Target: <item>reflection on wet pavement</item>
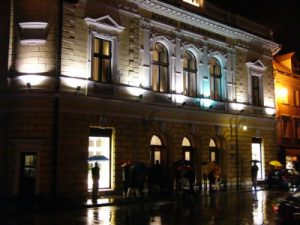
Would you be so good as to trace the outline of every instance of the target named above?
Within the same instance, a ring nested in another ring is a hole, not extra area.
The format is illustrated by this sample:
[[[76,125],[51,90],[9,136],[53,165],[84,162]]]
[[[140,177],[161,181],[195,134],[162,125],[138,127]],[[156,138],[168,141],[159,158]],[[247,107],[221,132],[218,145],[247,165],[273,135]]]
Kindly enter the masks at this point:
[[[10,225],[76,225],[170,225],[249,225],[264,225],[268,224],[272,225],[276,224],[275,216],[272,210],[272,204],[278,198],[285,194],[281,192],[258,191],[254,192],[228,193],[217,193],[210,195],[204,195],[200,196],[196,199],[191,196],[184,201],[180,198],[173,202],[141,203],[130,204],[119,206],[112,206],[67,210],[58,210],[47,212],[26,213],[22,214],[1,216],[1,224]]]

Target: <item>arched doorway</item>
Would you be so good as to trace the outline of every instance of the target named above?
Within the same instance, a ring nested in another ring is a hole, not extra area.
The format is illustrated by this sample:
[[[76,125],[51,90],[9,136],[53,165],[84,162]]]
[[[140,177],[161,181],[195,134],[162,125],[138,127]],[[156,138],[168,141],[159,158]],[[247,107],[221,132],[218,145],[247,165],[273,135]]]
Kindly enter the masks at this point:
[[[155,162],[157,162],[157,160],[160,165],[162,161],[162,144],[161,140],[158,136],[154,135],[153,135],[150,142],[151,149],[150,150],[150,165],[153,166],[154,166]]]

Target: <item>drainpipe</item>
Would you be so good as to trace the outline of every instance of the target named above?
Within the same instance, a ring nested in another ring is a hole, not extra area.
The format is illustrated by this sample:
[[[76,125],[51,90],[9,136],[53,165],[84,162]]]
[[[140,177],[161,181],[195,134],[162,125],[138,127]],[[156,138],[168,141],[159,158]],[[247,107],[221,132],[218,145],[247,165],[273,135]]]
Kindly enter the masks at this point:
[[[56,78],[54,97],[54,104],[53,125],[53,158],[52,185],[52,189],[51,189],[53,197],[57,197],[57,172],[59,149],[59,110],[60,106],[59,95],[60,84],[61,64],[61,54],[62,38],[62,34],[63,12],[63,0],[57,0],[58,6],[58,11],[57,32],[57,37],[56,44],[57,42],[56,51],[56,73],[55,80]]]

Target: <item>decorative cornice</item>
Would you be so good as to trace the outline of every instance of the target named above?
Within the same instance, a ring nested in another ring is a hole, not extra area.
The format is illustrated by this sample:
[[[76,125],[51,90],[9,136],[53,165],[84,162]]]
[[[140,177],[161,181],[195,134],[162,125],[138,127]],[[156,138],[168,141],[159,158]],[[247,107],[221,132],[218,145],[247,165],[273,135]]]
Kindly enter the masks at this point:
[[[21,22],[19,24],[21,31],[21,36],[20,43],[24,45],[38,45],[45,44],[46,42],[47,31],[48,23],[46,22]]]
[[[182,22],[187,23],[218,34],[234,39],[241,39],[248,42],[259,42],[263,44],[264,48],[267,48],[271,50],[272,54],[276,54],[280,49],[280,45],[270,40],[265,39],[242,30],[211,20],[204,17],[182,9],[166,3],[155,0],[126,0],[135,4],[144,9],[148,11],[152,12],[172,18]]]

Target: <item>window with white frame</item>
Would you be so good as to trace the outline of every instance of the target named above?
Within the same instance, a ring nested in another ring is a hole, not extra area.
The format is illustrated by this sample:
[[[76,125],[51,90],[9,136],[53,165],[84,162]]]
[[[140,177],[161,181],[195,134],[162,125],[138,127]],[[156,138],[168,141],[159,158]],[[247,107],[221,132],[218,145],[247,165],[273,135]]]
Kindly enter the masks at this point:
[[[112,57],[112,45],[111,41],[95,37],[94,39],[93,37],[93,45],[92,72],[92,79],[95,81],[99,81],[103,83],[110,83],[111,81],[111,69],[112,63],[111,65]]]
[[[248,71],[248,89],[249,103],[255,106],[262,106],[264,105],[263,92],[263,77],[264,71],[268,68],[264,66],[264,64],[259,60],[254,61],[256,62],[247,62],[246,64]]]
[[[197,81],[196,83],[197,66],[196,59],[194,55],[189,51],[187,51],[184,53],[183,60],[183,94],[188,96],[192,96],[192,97],[196,96],[197,91],[196,90]]]
[[[160,43],[156,43],[153,50],[152,67],[152,89],[153,91],[162,92],[168,92],[169,90],[169,58],[167,49],[164,45]]]

